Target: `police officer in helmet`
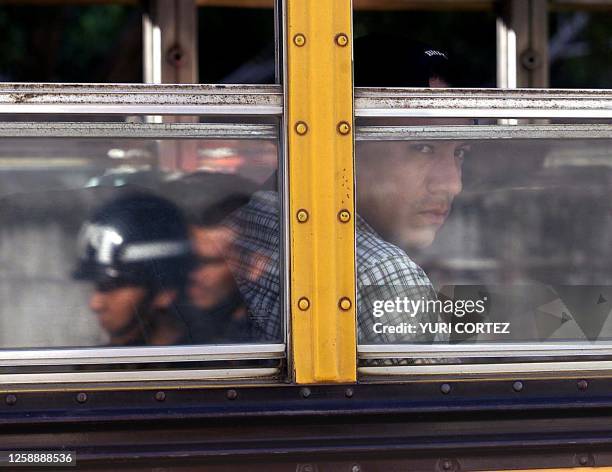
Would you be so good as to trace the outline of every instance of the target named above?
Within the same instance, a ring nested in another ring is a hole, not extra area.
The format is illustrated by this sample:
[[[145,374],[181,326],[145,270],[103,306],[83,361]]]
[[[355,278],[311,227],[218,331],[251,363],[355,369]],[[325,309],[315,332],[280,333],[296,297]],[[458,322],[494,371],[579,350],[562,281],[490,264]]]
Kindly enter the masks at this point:
[[[162,198],[148,194],[137,194],[121,197],[100,207],[81,228],[78,245],[79,257],[75,278],[93,282],[94,288],[88,305],[96,314],[101,326],[109,336],[109,344],[118,346],[141,345],[167,345],[187,343],[186,330],[175,307],[175,302],[184,288],[192,258],[187,228],[180,210],[172,203]]]

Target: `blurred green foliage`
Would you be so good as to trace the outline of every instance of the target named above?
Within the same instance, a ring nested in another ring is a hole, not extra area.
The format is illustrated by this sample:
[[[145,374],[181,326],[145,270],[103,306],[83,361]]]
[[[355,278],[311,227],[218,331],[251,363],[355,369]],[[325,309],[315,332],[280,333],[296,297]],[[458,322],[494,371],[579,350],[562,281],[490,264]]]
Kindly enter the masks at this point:
[[[142,78],[142,40],[141,13],[138,8],[121,5],[64,6],[20,6],[9,5],[0,7],[0,30],[4,33],[0,37],[0,80],[22,82],[140,82]]]

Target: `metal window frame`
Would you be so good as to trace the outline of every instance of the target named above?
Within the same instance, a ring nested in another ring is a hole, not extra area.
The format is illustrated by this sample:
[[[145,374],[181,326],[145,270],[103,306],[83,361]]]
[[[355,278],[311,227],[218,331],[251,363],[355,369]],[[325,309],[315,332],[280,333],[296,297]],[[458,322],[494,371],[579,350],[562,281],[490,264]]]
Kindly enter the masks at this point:
[[[281,86],[275,85],[90,85],[66,84],[7,84],[0,84],[0,114],[33,114],[144,115],[148,114],[181,115],[283,116],[283,94]],[[447,117],[498,118],[612,118],[612,90],[517,89],[511,90],[489,89],[355,88],[355,117]]]
[[[547,357],[552,357],[551,352],[566,356],[577,357],[612,355],[612,341],[592,343],[584,342],[580,343],[576,342],[516,343],[507,343],[449,344],[444,345],[440,344],[426,345],[421,344],[409,345],[405,344],[367,345],[359,345],[359,358],[364,360],[371,359],[396,359],[404,357],[427,359],[478,358],[513,357],[526,356],[538,358]]]
[[[524,378],[577,378],[603,376],[609,376],[612,371],[612,361],[584,361],[570,362],[562,360],[557,362],[524,362],[473,364],[466,363],[460,364],[445,364],[427,363],[416,365],[363,366],[358,368],[360,380],[368,379],[368,380],[385,378],[385,381],[400,377],[407,377],[411,380],[425,380],[434,381],[439,380],[498,379],[511,378],[519,373]]]
[[[356,131],[356,141],[398,141],[415,139],[426,140],[446,140],[450,139],[465,140],[529,139],[553,139],[557,140],[580,139],[612,139],[612,124],[556,125],[483,125],[429,126],[357,126]]]
[[[483,118],[503,118],[612,119],[612,90],[485,89],[401,89],[364,88],[356,90],[356,116],[366,118],[384,118],[385,126],[358,126],[356,140],[449,139],[534,139],[543,138],[612,139],[612,124],[444,126],[444,119],[439,125],[423,126],[392,126],[395,118],[424,118],[428,119],[456,117]],[[475,377],[496,378],[512,374],[562,376],[583,375],[587,372],[604,375],[612,370],[612,361],[588,360],[594,356],[612,355],[612,343],[600,342],[596,344],[566,343],[486,343],[474,345],[380,345],[358,344],[358,357],[362,360],[416,359],[416,365],[402,365],[394,364],[379,366],[366,365],[357,368],[361,379],[424,378],[470,378]],[[494,357],[537,358],[549,357],[548,362],[457,364],[456,360]],[[577,357],[585,360],[577,362],[559,362],[562,357]]]
[[[102,115],[106,114],[137,115],[150,114],[213,115],[222,114],[236,117],[237,123],[152,123],[56,122],[41,121],[21,122],[0,122],[0,138],[62,138],[179,139],[183,140],[206,139],[279,139],[280,131],[277,125],[246,123],[239,123],[242,117],[282,117],[282,93],[278,86],[142,85],[18,84],[0,84],[0,114],[19,114],[20,118],[42,114],[65,115]],[[144,363],[157,364],[162,363],[281,359],[287,358],[285,343],[271,344],[254,344],[112,348],[108,347],[41,349],[0,349],[0,366],[12,368],[27,366],[53,366],[110,365]],[[0,386],[19,385],[49,385],[79,382],[122,384],[127,382],[192,381],[211,382],[253,380],[278,382],[280,367],[216,368],[177,369],[142,371],[9,373],[0,375]],[[283,160],[280,147],[278,160]]]
[[[386,118],[413,117],[422,118],[447,118],[451,117],[474,118],[553,118],[608,119],[612,118],[612,90],[516,89],[444,89],[400,88],[355,88],[355,117]]]
[[[227,123],[95,123],[71,122],[51,123],[41,122],[0,122],[0,138],[78,138],[109,139],[212,139],[251,140],[279,140],[279,135],[278,127],[274,125]]]
[[[282,87],[275,85],[190,85],[176,84],[170,85],[148,84],[111,85],[67,84],[36,84],[2,83],[0,87],[0,114],[62,114],[135,115],[221,115],[244,116],[281,116],[283,111]]]
[[[12,350],[6,349],[0,350],[0,367],[10,367],[34,365],[39,366],[47,366],[107,364],[178,362],[198,362],[236,360],[285,359],[285,344],[237,344],[190,346],[115,347],[94,348],[50,349],[24,349]]]
[[[180,145],[191,145],[184,140],[202,139],[274,139],[279,141],[279,170],[286,168],[285,134],[275,125],[240,123],[242,117],[272,117],[285,119],[282,86],[234,85],[192,85],[198,83],[197,4],[196,0],[151,0],[146,2],[143,17],[143,73],[145,84],[126,85],[118,84],[0,84],[0,114],[30,115],[143,115],[147,123],[50,123],[42,121],[0,123],[0,137],[9,138],[120,138],[181,139]],[[116,364],[259,359],[283,359],[287,357],[287,344],[149,347],[118,349],[109,348],[0,350],[0,365],[11,367],[30,365]],[[185,371],[145,372],[138,377],[138,381],[195,380],[216,381],[279,376],[279,368],[232,369],[197,369]],[[114,382],[135,381],[135,375],[118,372],[79,372],[75,373],[5,374],[0,376],[0,385],[17,383]],[[237,123],[197,123],[197,115],[236,116]],[[289,239],[285,204],[283,200],[282,234],[280,251],[286,256]],[[289,338],[289,324],[287,313],[288,285],[284,283],[282,313]],[[276,23],[281,26],[279,1],[275,7]],[[283,281],[289,281],[288,269],[283,263]],[[280,182],[281,193],[287,193],[286,178]],[[279,28],[274,28],[278,54]],[[179,152],[173,148],[164,152]]]
[[[258,381],[272,381],[280,375],[280,368],[271,367],[263,368],[189,369],[139,370],[121,371],[75,372],[23,374],[2,374],[0,388],[8,386],[39,386],[43,384],[61,385],[66,384],[120,384],[124,387],[131,384],[142,384],[148,382],[164,383],[179,382],[231,382],[260,380]]]

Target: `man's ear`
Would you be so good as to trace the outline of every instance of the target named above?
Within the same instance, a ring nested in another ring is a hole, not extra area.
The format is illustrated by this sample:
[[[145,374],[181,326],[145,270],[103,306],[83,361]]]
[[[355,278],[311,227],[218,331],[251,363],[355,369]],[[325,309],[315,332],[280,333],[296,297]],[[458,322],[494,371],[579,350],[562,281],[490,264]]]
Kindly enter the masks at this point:
[[[173,303],[177,296],[177,291],[173,289],[165,289],[157,293],[153,299],[152,307],[158,309],[165,309],[169,307]]]

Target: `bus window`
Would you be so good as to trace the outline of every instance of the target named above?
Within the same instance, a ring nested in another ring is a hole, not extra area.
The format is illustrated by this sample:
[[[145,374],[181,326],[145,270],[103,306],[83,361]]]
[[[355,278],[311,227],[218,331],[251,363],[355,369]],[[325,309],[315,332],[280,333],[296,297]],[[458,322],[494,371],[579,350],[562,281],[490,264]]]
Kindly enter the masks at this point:
[[[610,166],[612,143],[608,140],[555,139],[477,140],[472,139],[432,140],[424,137],[400,141],[362,142],[357,145],[357,203],[363,229],[357,233],[359,283],[364,283],[360,316],[364,319],[361,342],[494,342],[607,341],[612,339],[611,303],[609,254],[612,210],[610,203]],[[360,251],[360,240],[372,248]],[[399,330],[385,335],[383,329]],[[415,333],[400,330],[411,326]]]
[[[612,209],[609,204],[611,149],[609,119],[595,119],[600,113],[581,106],[604,107],[601,94],[595,91],[574,102],[562,94],[491,91],[475,96],[452,99],[453,91],[428,94],[413,91],[361,89],[357,96],[356,164],[358,332],[362,373],[375,374],[403,363],[402,373],[417,373],[405,366],[431,363],[448,368],[442,372],[483,372],[484,364],[513,364],[506,369],[551,369],[536,362],[607,360],[612,333],[610,301],[612,274],[608,258]],[[532,117],[540,120],[530,124],[502,118],[501,108],[514,99],[506,117]],[[555,369],[580,369],[580,363],[564,366],[557,363]],[[375,359],[393,362],[383,367],[372,364]],[[470,109],[487,102],[487,108]],[[476,118],[479,111],[488,116]]]
[[[4,33],[0,41],[3,53],[0,59],[1,81],[8,82],[76,82],[117,83],[142,82],[142,12],[139,7],[125,4],[45,6],[37,5],[9,5],[0,6],[0,25]]]
[[[264,205],[274,210],[269,212],[269,237],[281,240],[273,231],[280,231],[276,177],[278,158],[276,126],[256,126],[261,139],[154,139],[138,138],[138,125],[132,130],[134,138],[5,138],[0,153],[2,253],[2,302],[0,308],[0,346],[4,349],[26,348],[158,346],[284,342],[283,325],[280,310],[279,246],[249,245],[250,229],[258,220],[257,209]],[[268,287],[274,287],[276,297],[266,304],[261,298]]]

